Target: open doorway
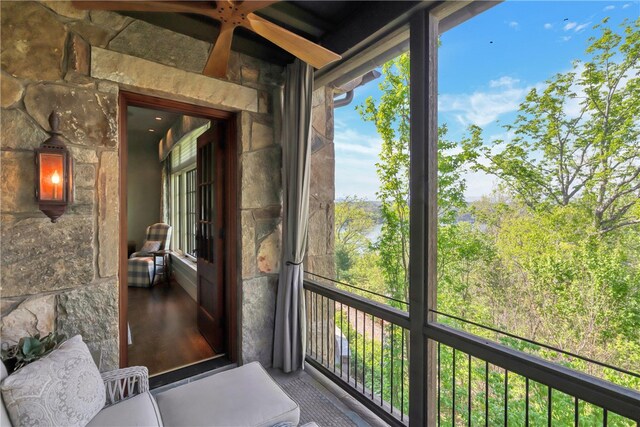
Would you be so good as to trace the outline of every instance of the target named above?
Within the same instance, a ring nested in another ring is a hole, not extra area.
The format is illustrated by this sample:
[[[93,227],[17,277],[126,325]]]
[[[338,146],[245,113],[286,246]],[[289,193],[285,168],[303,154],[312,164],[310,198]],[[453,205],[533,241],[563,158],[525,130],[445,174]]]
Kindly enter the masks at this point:
[[[236,232],[235,161],[235,117],[230,113],[133,94],[121,94],[121,213],[120,318],[121,366],[146,365],[151,376],[161,377],[183,371],[185,376],[196,374],[200,364],[204,370],[211,369],[211,360],[235,361],[236,348],[235,303],[236,297],[235,274],[236,256],[234,236]]]

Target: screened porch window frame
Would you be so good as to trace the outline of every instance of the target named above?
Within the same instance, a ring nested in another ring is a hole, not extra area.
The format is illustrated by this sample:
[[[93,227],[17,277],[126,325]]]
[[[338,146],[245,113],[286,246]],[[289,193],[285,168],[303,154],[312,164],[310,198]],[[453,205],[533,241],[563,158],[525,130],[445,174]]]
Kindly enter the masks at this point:
[[[410,190],[411,197],[410,214],[409,331],[410,348],[409,363],[410,390],[409,413],[410,426],[435,425],[437,392],[436,349],[434,337],[442,324],[438,322],[431,310],[436,309],[437,281],[436,269],[437,257],[437,193],[438,119],[437,115],[438,41],[440,35],[494,6],[502,1],[488,1],[423,3],[392,24],[358,52],[353,52],[350,59],[326,70],[320,70],[315,79],[316,86],[331,84],[337,85],[345,83],[371,69],[371,63],[384,63],[410,48],[410,114],[413,119],[410,125]]]

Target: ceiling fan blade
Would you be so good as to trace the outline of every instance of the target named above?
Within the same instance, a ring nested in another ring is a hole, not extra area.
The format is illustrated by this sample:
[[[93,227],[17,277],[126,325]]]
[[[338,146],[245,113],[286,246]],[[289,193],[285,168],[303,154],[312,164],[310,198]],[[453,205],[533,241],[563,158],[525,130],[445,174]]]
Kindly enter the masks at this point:
[[[231,43],[235,26],[235,25],[228,23],[222,23],[218,37],[213,48],[210,53],[209,57],[203,71],[203,74],[211,77],[222,78],[226,77],[227,69],[231,48]]]
[[[280,0],[245,0],[240,3],[236,3],[236,7],[239,12],[247,14],[266,7],[278,2]]]
[[[246,16],[247,20],[242,23],[242,25],[258,34],[277,45],[288,52],[311,65],[315,68],[319,69],[342,58],[341,56],[325,48],[291,32],[256,15],[251,13]]]
[[[99,10],[122,11],[160,12],[189,13],[200,14],[213,17],[213,9],[207,2],[187,1],[89,1],[83,1],[73,0],[72,3],[76,8],[83,10]]]

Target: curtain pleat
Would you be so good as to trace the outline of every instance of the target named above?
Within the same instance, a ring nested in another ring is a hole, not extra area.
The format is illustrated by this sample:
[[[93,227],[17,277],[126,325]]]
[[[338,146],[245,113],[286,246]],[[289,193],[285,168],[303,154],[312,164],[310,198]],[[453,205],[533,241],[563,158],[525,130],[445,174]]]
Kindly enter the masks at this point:
[[[313,67],[297,59],[293,64],[287,66],[282,109],[283,185],[282,267],[280,271],[277,295],[274,336],[273,365],[287,373],[303,368],[306,342],[305,305],[303,282],[303,262],[307,241],[309,201],[310,159],[310,139],[313,81]]]

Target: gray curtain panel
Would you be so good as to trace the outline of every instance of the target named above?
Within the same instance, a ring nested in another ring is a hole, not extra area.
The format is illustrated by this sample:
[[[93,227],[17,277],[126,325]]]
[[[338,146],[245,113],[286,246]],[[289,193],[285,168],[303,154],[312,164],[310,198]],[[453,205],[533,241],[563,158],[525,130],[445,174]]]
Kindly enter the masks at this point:
[[[282,108],[283,186],[283,212],[282,263],[278,285],[275,322],[273,363],[275,368],[281,368],[285,372],[291,372],[303,367],[306,339],[305,311],[303,281],[303,262],[307,242],[310,170],[310,138],[313,80],[313,68],[300,60],[296,61],[287,67]]]

